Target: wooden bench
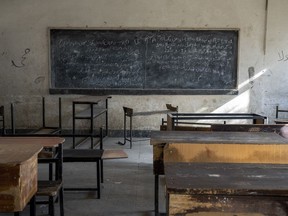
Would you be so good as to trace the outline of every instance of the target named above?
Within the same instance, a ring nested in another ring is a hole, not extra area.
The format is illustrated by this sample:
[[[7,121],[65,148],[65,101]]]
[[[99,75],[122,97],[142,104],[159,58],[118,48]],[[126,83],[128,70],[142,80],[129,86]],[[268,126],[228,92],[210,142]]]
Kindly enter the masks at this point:
[[[160,114],[165,114],[173,112],[178,112],[178,106],[176,107],[174,107],[170,104],[166,104],[166,110],[151,111],[139,112],[133,112],[135,111],[131,108],[127,107],[123,107],[124,115],[124,129],[123,134],[124,132],[124,142],[118,142],[118,144],[122,145],[126,145],[126,141],[130,142],[130,150],[132,147],[132,133],[133,117],[142,116],[146,116]],[[130,125],[129,129],[129,133],[127,135],[127,118],[130,118],[129,126]]]
[[[194,138],[190,135],[191,141],[181,142],[166,144],[164,148],[164,163],[167,198],[167,215],[210,215],[257,215],[261,216],[275,215],[279,216],[287,214],[285,205],[282,203],[287,201],[288,191],[287,181],[288,173],[288,140],[275,133],[264,132],[195,132],[199,135],[189,132],[194,134]]]
[[[183,130],[181,128],[185,129],[186,130],[209,130],[209,129],[212,124],[216,124],[218,123],[214,121],[223,121],[223,125],[227,123],[227,121],[233,120],[243,120],[248,121],[248,120],[252,121],[252,124],[265,124],[267,117],[260,115],[252,113],[171,113],[167,114],[167,121],[162,120],[162,124],[161,129],[172,130],[177,130],[177,128],[181,130]]]

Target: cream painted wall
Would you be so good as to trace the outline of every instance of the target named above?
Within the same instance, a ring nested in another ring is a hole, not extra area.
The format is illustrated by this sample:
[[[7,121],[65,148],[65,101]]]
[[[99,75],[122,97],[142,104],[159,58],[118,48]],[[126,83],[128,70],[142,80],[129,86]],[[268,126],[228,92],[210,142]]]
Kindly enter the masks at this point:
[[[53,102],[59,96],[49,95],[49,69],[48,56],[49,50],[48,27],[111,28],[174,28],[172,29],[183,28],[191,29],[236,28],[240,29],[239,69],[238,73],[239,95],[213,95],[205,96],[201,95],[181,96],[122,96],[112,95],[109,112],[110,116],[110,129],[119,131],[123,126],[123,115],[122,106],[129,106],[139,111],[164,109],[167,102],[179,106],[179,112],[210,112],[214,111],[233,112],[252,112],[270,116],[270,124],[275,114],[275,103],[288,107],[288,102],[285,97],[288,91],[285,85],[288,78],[287,73],[288,60],[279,60],[279,54],[288,55],[288,30],[286,26],[288,4],[287,0],[270,0],[268,9],[267,36],[265,41],[265,0],[144,0],[48,0],[0,0],[0,104],[4,104],[8,111],[10,102],[16,102],[17,111],[17,127],[34,127],[40,124],[40,100],[43,95],[48,98],[49,105],[53,110]],[[163,116],[134,119],[134,128],[141,130],[157,129]],[[65,112],[63,123],[65,128],[71,128],[71,99],[80,96],[67,95],[63,97]],[[255,76],[249,80],[248,70],[255,70]],[[9,128],[10,113],[6,111]],[[51,121],[55,120],[51,112],[49,117]],[[263,52],[266,45],[266,53]]]

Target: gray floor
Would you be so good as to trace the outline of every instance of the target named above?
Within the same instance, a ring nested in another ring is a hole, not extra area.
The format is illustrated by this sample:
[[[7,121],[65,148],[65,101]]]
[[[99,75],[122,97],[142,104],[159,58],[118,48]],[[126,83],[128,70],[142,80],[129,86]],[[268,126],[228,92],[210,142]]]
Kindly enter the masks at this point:
[[[152,147],[149,139],[145,138],[140,139],[136,139],[131,150],[128,144],[122,146],[117,144],[118,140],[122,142],[123,138],[107,138],[104,143],[104,149],[123,149],[128,155],[128,159],[108,160],[104,161],[104,183],[101,184],[101,199],[96,199],[96,193],[92,192],[77,192],[65,191],[64,195],[65,215],[69,216],[150,216],[155,215],[154,210],[154,178],[152,166]],[[76,185],[94,186],[96,169],[95,163],[64,163],[64,186],[78,186]],[[47,207],[43,205],[37,205],[37,210],[40,215],[44,215],[47,211]],[[57,216],[59,215],[59,207],[57,203],[55,211]],[[21,216],[29,215],[28,207]],[[69,148],[69,142],[68,138],[64,148]],[[38,171],[41,174],[43,167]],[[161,211],[165,208],[160,205]],[[1,215],[11,215],[13,214],[0,214]]]

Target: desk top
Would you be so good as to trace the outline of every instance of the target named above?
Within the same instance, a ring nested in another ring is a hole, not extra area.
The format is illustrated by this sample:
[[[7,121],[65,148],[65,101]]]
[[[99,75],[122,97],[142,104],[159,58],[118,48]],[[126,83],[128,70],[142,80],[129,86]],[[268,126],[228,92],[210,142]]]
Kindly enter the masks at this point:
[[[52,147],[56,147],[60,144],[63,144],[65,140],[64,138],[58,137],[26,137],[28,136],[22,137],[10,137],[6,136],[4,137],[0,137],[0,146],[4,144],[23,144],[21,145],[33,144],[38,145],[42,147],[48,147],[46,148]]]
[[[13,144],[14,143],[4,144],[0,143],[0,165],[4,166],[11,165],[21,164],[33,157],[33,156],[38,154],[42,149],[43,148],[41,145],[35,144],[27,144],[23,145],[19,143]]]
[[[168,193],[195,194],[211,194],[215,195],[219,194],[242,195],[272,195],[287,194],[288,192],[287,182],[288,174],[288,165],[254,164],[208,163],[165,163],[166,187]]]
[[[39,153],[43,147],[56,147],[60,144],[64,143],[65,139],[64,138],[56,137],[0,137],[0,165],[3,164],[20,164],[26,161],[32,157],[34,155]]]
[[[288,144],[288,140],[275,133],[265,132],[222,132],[200,131],[155,131],[151,133],[151,138],[150,143],[153,145],[157,145],[165,143],[199,143],[197,144],[203,143],[207,144],[211,143],[215,144],[219,143],[224,144],[244,144],[242,143],[249,144]]]

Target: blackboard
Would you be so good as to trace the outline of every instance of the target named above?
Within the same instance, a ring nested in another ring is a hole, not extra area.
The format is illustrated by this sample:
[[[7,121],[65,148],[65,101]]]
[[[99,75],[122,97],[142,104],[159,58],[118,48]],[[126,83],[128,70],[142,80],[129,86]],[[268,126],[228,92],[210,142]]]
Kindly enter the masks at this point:
[[[50,70],[51,78],[50,93],[80,93],[103,94],[236,94],[238,60],[238,30],[232,30],[90,30],[68,29],[50,29]]]

